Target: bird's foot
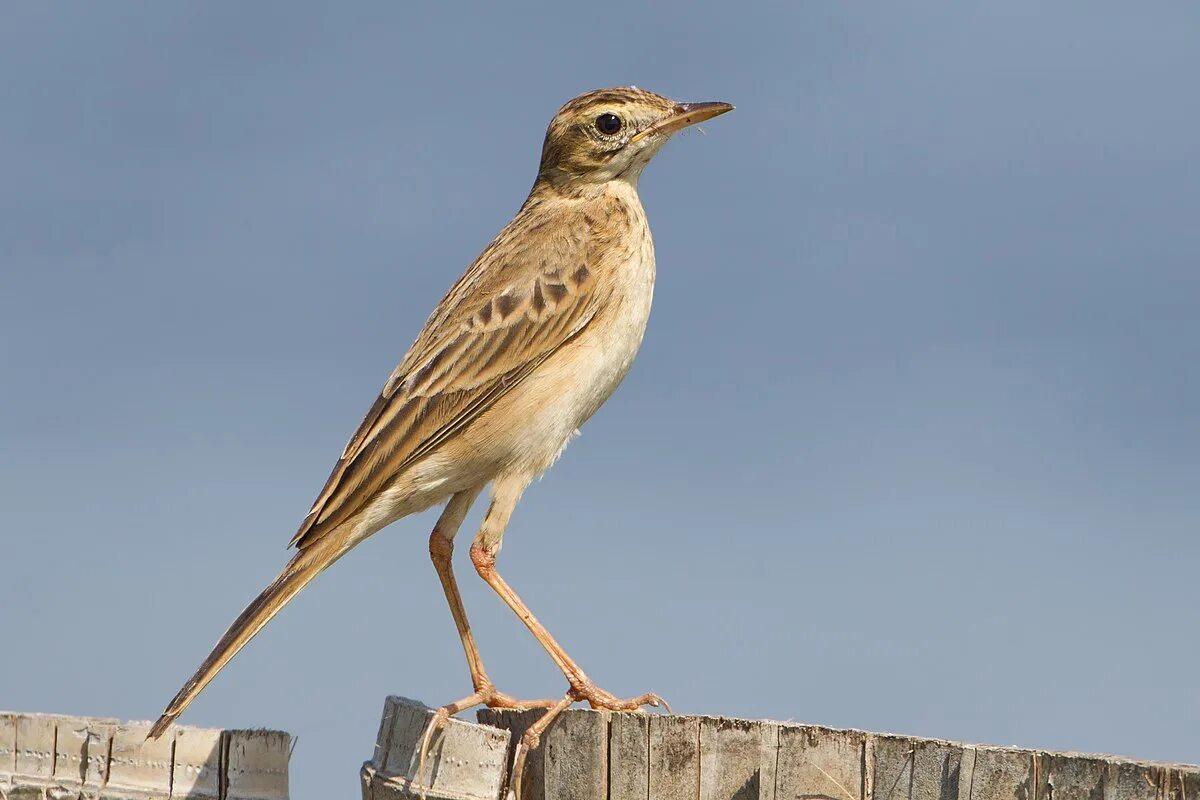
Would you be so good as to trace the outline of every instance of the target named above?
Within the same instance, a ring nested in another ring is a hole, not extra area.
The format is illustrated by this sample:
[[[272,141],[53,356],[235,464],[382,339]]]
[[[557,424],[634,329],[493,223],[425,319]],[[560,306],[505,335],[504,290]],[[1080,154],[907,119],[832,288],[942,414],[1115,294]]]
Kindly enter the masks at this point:
[[[622,699],[596,686],[588,678],[570,679],[571,687],[568,695],[578,701],[587,702],[592,709],[615,711],[637,711],[645,707],[660,707],[671,713],[670,705],[656,693],[647,693],[634,697]]]
[[[417,764],[412,781],[420,787],[421,796],[425,797],[425,764],[434,736],[441,731],[452,716],[474,707],[481,706],[521,711],[541,708],[548,710],[525,733],[515,749],[510,784],[518,794],[527,754],[539,746],[541,736],[557,716],[575,702],[587,702],[591,708],[612,711],[637,711],[645,707],[663,707],[669,714],[671,709],[662,697],[654,693],[646,693],[632,698],[620,698],[594,685],[588,678],[571,679],[571,689],[560,699],[520,700],[497,690],[489,681],[480,681],[475,692],[467,697],[437,709],[426,727],[416,753]]]
[[[485,679],[477,682],[476,691],[465,698],[443,706],[437,709],[426,727],[415,755],[417,764],[412,780],[420,787],[421,795],[425,797],[425,763],[434,736],[442,730],[451,717],[463,711],[479,706],[517,710],[521,711],[539,708],[552,709],[562,701],[555,699],[520,700],[497,690],[491,682]]]

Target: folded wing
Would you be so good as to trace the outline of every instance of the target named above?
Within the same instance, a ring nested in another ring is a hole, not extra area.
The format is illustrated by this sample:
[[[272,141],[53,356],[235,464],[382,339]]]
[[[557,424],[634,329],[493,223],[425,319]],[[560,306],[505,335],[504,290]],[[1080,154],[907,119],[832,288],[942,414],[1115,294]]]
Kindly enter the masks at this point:
[[[290,543],[303,549],[360,510],[408,466],[431,453],[465,429],[589,324],[601,302],[593,270],[588,267],[584,243],[568,239],[548,240],[524,231],[520,216],[489,247],[443,299],[346,446],[323,489]]]

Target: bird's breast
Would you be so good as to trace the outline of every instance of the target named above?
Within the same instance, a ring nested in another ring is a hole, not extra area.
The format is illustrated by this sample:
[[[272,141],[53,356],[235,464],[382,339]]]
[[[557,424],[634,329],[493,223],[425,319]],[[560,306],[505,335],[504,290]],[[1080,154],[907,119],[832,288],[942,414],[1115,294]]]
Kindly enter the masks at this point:
[[[538,474],[552,464],[578,430],[614,392],[630,369],[642,341],[650,314],[655,278],[654,251],[648,228],[641,225],[636,237],[630,237],[625,257],[609,261],[610,272],[604,277],[611,282],[607,301],[583,331],[525,381],[512,398],[513,403],[523,407],[518,415],[526,421],[520,431],[514,431],[511,454],[522,470]]]
[[[655,278],[655,262],[652,242],[647,229],[644,234],[636,238],[624,263],[613,275],[614,291],[610,302],[580,339],[576,364],[577,383],[592,402],[580,404],[584,414],[578,424],[585,422],[615,390],[629,370],[643,340],[651,309]]]

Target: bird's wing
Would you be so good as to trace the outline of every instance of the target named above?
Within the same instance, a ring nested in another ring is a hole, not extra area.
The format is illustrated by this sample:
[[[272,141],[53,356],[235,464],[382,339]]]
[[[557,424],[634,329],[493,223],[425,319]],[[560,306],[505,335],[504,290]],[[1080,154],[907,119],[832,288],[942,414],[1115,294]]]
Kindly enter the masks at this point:
[[[520,215],[487,249],[443,299],[346,446],[323,489],[290,543],[303,549],[361,509],[402,470],[455,436],[589,324],[603,300],[602,291],[588,262],[587,243],[572,237],[547,238],[525,230]]]

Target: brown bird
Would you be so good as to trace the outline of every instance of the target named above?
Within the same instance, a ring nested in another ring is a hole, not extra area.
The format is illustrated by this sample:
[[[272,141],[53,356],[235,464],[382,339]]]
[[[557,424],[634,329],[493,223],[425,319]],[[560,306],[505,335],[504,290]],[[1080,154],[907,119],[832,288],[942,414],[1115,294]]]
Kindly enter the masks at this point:
[[[326,484],[291,542],[298,550],[277,578],[242,612],[153,726],[150,737],[159,737],[227,663],[305,585],[361,541],[397,519],[446,502],[428,545],[465,650],[474,692],[438,711],[441,718],[478,704],[496,707],[561,707],[580,699],[597,708],[627,711],[662,702],[654,693],[623,700],[597,687],[543,627],[496,570],[496,557],[511,516],[527,484],[552,465],[568,442],[617,387],[629,369],[642,340],[650,309],[655,276],[654,246],[636,185],[643,169],[674,132],[733,109],[728,103],[678,103],[648,91],[630,87],[593,91],[564,104],[548,126],[536,181],[521,209],[442,299],[343,451]],[[491,502],[469,554],[478,573],[518,615],[564,673],[570,687],[563,701],[519,701],[497,690],[486,673],[472,635],[451,566],[453,540],[475,499],[490,482]]]

